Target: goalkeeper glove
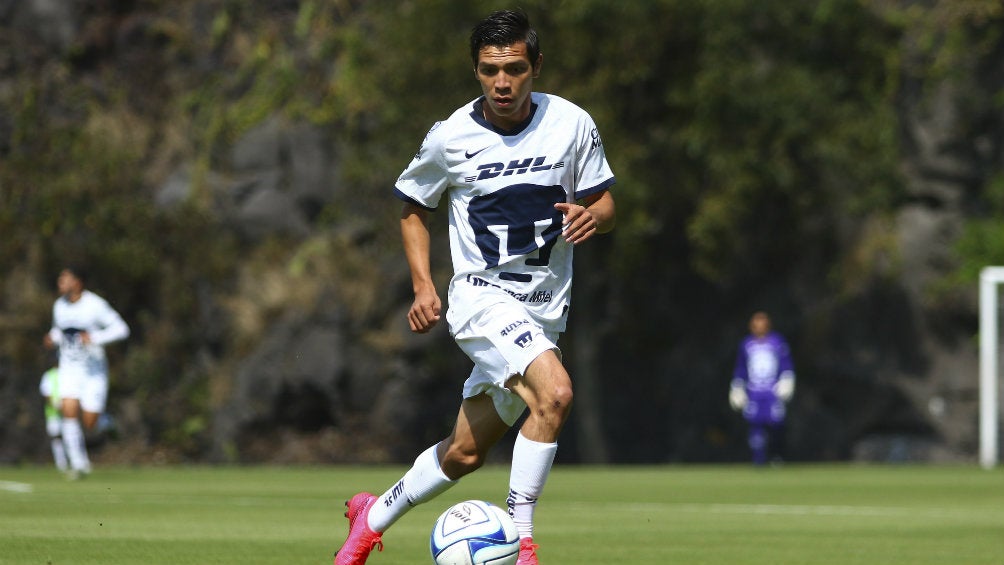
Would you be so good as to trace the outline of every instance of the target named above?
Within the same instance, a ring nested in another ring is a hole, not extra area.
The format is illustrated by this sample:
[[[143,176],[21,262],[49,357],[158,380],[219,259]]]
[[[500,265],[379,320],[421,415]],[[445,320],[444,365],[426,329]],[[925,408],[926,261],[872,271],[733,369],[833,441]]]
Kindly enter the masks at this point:
[[[737,411],[741,411],[745,408],[748,399],[745,390],[742,386],[732,386],[729,395],[729,402],[732,408]]]
[[[782,374],[780,379],[774,385],[773,390],[780,400],[787,402],[792,398],[795,387],[795,382],[794,373],[787,371]]]

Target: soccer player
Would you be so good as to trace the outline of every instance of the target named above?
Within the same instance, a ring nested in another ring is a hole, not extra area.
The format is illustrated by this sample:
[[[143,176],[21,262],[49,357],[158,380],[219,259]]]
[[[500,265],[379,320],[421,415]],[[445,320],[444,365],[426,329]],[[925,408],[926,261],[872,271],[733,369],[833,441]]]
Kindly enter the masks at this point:
[[[58,368],[54,367],[49,369],[44,373],[40,382],[39,389],[44,401],[44,411],[46,423],[46,430],[50,440],[50,444],[54,462],[58,470],[66,473],[69,469],[68,462],[61,432],[62,418],[60,411],[60,402]]]
[[[82,267],[66,267],[60,273],[56,283],[61,296],[54,302],[52,327],[43,340],[45,347],[59,349],[59,390],[62,417],[61,432],[69,464],[68,478],[77,479],[90,474],[91,466],[86,447],[84,429],[93,429],[105,407],[108,390],[108,368],[104,345],[127,338],[131,331],[120,315],[101,297],[85,288],[86,275]]]
[[[753,314],[749,323],[750,334],[743,339],[739,347],[731,384],[729,399],[734,410],[741,411],[749,425],[748,442],[752,452],[752,460],[755,465],[766,464],[770,453],[779,453],[783,436],[787,402],[791,399],[795,386],[795,375],[788,344],[780,334],[771,330],[771,322],[767,312],[759,311]]]
[[[568,416],[573,395],[571,378],[563,365],[556,341],[565,327],[570,298],[573,247],[615,227],[615,202],[608,189],[615,183],[596,126],[586,111],[557,96],[531,91],[543,61],[537,36],[524,12],[498,10],[474,26],[469,45],[475,74],[483,94],[431,128],[414,159],[397,180],[394,193],[404,201],[401,219],[403,245],[416,296],[407,316],[412,332],[428,333],[441,319],[442,303],[431,276],[428,216],[446,199],[454,274],[448,288],[449,309],[445,316],[452,336],[475,365],[464,385],[457,421],[448,437],[421,453],[401,479],[378,496],[362,491],[346,502],[350,534],[335,557],[335,565],[363,564],[374,547],[382,548],[382,534],[409,509],[434,498],[483,465],[488,452],[530,407],[514,443],[507,505],[521,535],[519,565],[538,564],[533,535],[533,513],[554,461],[559,433]]]

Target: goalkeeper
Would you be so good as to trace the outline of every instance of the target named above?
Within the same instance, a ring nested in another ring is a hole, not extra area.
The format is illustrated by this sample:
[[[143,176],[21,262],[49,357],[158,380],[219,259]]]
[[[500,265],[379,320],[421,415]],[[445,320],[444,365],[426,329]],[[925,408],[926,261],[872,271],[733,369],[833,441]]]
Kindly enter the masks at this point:
[[[767,312],[759,311],[753,314],[749,323],[750,334],[740,342],[728,399],[733,409],[741,411],[749,426],[748,441],[754,465],[763,465],[771,458],[779,458],[783,448],[786,405],[792,397],[795,386],[795,375],[788,344],[780,334],[771,330],[771,322]]]

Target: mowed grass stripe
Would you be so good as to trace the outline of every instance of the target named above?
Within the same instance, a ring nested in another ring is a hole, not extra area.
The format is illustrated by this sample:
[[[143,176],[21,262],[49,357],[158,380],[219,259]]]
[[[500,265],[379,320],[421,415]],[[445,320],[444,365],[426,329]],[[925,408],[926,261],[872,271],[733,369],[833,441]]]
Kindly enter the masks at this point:
[[[763,470],[742,466],[628,466],[598,467],[557,465],[537,513],[537,539],[544,565],[595,563],[665,564],[670,563],[791,564],[1004,564],[1004,474],[967,467],[795,465]],[[70,483],[49,468],[0,467],[0,483],[20,486],[0,491],[0,564],[254,564],[327,563],[345,535],[344,500],[358,490],[381,490],[401,476],[404,467],[371,467],[335,466],[303,468],[263,467],[102,468],[85,481]],[[420,506],[400,520],[385,537],[385,551],[371,556],[372,565],[428,563],[428,534],[437,515],[454,502],[473,497],[504,505],[509,469],[491,465],[469,477],[434,502]]]

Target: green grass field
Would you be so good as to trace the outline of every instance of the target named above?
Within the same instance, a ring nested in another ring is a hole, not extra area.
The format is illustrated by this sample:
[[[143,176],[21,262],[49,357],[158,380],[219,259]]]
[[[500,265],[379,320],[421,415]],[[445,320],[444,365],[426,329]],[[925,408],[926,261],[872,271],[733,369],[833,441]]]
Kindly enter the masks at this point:
[[[755,564],[1004,565],[1004,473],[965,467],[875,466],[790,466],[758,470],[743,466],[596,467],[556,466],[537,514],[537,540],[543,564]],[[329,564],[346,531],[342,501],[360,489],[382,490],[404,472],[401,467],[235,468],[100,468],[85,481],[67,482],[52,468],[0,467],[0,564],[85,565]],[[502,505],[507,486],[507,468],[490,466],[470,476],[446,494],[404,516],[385,537],[385,551],[371,555],[372,565],[431,564],[426,541],[434,518],[452,502],[477,497]]]

